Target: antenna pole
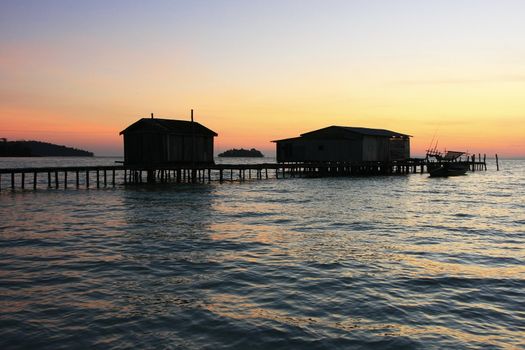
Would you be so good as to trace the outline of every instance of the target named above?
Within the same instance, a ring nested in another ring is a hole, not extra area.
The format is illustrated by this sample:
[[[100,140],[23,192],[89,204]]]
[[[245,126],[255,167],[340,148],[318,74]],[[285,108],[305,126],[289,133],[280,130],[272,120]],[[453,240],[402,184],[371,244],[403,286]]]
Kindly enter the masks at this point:
[[[191,123],[192,143],[192,160],[191,158],[192,164],[192,181],[195,182],[196,180],[195,175],[196,177],[195,160],[195,153],[196,155],[195,148],[196,150],[195,130],[193,114],[193,109],[191,109]]]

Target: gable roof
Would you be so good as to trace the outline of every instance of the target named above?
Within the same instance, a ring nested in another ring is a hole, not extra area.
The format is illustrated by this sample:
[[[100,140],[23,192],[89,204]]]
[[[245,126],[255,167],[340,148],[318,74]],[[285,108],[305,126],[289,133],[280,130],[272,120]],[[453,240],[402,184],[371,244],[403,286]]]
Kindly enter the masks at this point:
[[[300,134],[300,137],[296,137],[271,141],[273,142],[286,141],[290,141],[298,139],[313,138],[322,136],[326,136],[326,133],[336,132],[340,138],[351,138],[351,133],[356,134],[368,136],[385,137],[400,137],[402,138],[411,137],[411,135],[396,132],[384,129],[378,129],[358,127],[334,126],[330,126],[324,128]]]
[[[182,120],[155,118],[142,118],[132,124],[118,134],[121,135],[130,132],[150,131],[153,132],[162,132],[172,134],[186,134],[191,135],[192,133],[209,136],[218,136],[217,133],[197,122],[194,122]]]
[[[328,131],[329,129],[345,131],[359,134],[369,136],[393,137],[410,137],[410,135],[400,133],[384,129],[378,129],[359,127],[334,126],[333,126],[328,127],[309,132],[301,134],[301,137],[313,135],[315,133],[323,131]]]

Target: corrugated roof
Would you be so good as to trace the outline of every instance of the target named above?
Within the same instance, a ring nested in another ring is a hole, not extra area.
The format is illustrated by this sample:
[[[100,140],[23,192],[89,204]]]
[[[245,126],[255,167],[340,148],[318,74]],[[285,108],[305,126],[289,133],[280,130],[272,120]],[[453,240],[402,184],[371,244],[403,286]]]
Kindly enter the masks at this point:
[[[387,137],[411,137],[411,135],[399,133],[392,131],[384,129],[377,129],[358,127],[334,126],[330,126],[328,127],[304,133],[297,137],[288,138],[284,139],[274,140],[272,142],[292,141],[294,140],[307,138],[313,136],[317,133],[332,129],[345,131],[358,134],[370,136]]]
[[[332,126],[301,134],[301,137],[310,135],[317,132],[322,131],[333,128],[360,134],[363,135],[373,136],[392,137],[410,137],[410,135],[400,133],[384,129],[378,129],[358,127],[335,126]]]
[[[164,131],[168,133],[187,134],[191,134],[193,133],[214,136],[218,136],[217,133],[197,122],[194,122],[182,120],[167,119],[159,118],[143,118],[127,127],[127,128],[120,132],[120,134],[136,130],[145,129]]]
[[[275,140],[270,141],[273,142],[277,142],[286,141],[290,141],[294,140],[301,139],[301,137],[292,137],[294,138],[290,138]]]

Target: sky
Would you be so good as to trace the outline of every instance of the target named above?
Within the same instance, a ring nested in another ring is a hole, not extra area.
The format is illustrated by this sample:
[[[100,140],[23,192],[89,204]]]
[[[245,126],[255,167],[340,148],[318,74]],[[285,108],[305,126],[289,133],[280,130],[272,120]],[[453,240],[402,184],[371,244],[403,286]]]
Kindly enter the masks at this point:
[[[119,132],[135,121],[152,113],[157,117],[189,120],[193,108],[196,120],[219,134],[214,146],[218,152],[231,148],[257,148],[268,154],[276,152],[271,140],[297,136],[302,133],[332,125],[383,128],[411,135],[412,156],[422,155],[433,140],[439,140],[438,148],[525,158],[525,1],[519,0],[346,0],[154,1],[0,0],[0,136],[10,140],[35,139],[90,150],[101,156],[122,155],[122,139]]]

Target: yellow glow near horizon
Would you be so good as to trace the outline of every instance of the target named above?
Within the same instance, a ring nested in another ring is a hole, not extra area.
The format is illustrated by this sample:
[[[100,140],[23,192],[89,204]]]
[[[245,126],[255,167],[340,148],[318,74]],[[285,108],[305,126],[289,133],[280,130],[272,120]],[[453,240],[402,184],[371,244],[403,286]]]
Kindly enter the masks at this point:
[[[12,4],[5,7],[0,22],[5,35],[0,40],[0,137],[11,139],[35,139],[88,149],[100,155],[122,155],[122,140],[117,134],[128,125],[153,111],[157,117],[189,119],[189,109],[196,109],[196,120],[220,134],[215,143],[217,152],[232,147],[257,148],[271,154],[275,149],[271,140],[289,137],[330,125],[356,126],[388,129],[412,135],[412,155],[422,155],[435,135],[441,148],[454,149],[512,157],[525,157],[525,46],[522,39],[525,29],[520,15],[525,6],[510,0],[502,0],[502,4],[481,1],[476,9],[449,1],[424,5],[417,1],[364,3],[332,0],[326,5],[289,1],[259,4],[215,2],[205,9],[194,4],[174,3],[122,8],[96,1],[64,8],[58,4],[33,4],[27,8]],[[110,9],[123,14],[116,18],[106,15]]]

